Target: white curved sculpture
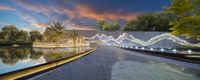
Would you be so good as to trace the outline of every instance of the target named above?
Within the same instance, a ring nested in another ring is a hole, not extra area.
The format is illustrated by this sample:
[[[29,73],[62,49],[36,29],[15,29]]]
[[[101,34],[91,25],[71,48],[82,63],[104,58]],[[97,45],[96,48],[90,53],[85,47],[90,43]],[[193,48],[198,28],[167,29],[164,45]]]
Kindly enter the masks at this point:
[[[117,43],[117,44],[121,44],[124,40],[128,40],[134,43],[137,43],[141,45],[146,46],[154,44],[162,40],[166,40],[165,39],[172,41],[181,45],[190,46],[200,47],[200,44],[194,44],[190,43],[185,40],[179,38],[169,33],[162,34],[154,37],[148,40],[149,41],[144,41],[134,37],[135,36],[130,35],[126,33],[121,34],[123,35],[119,35],[115,40],[112,36],[108,36],[104,34],[101,35],[101,36],[98,34],[97,34],[94,36],[88,39],[92,39],[93,40],[97,38],[103,42],[106,42],[104,43],[111,41],[113,41]]]

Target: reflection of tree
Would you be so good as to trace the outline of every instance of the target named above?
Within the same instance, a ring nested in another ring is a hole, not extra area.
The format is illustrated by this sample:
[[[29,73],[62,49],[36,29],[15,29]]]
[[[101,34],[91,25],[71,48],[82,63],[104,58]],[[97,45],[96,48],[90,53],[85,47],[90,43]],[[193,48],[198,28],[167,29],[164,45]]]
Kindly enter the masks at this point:
[[[29,58],[29,54],[30,56],[30,58],[33,59],[38,59],[41,55],[42,57],[42,53],[40,52],[34,52],[32,51],[30,55],[30,49],[28,48],[0,48],[0,54],[1,52],[0,57],[1,58],[3,63],[12,65],[16,63],[20,60],[24,60]]]
[[[56,49],[41,49],[37,50],[39,49],[23,48],[0,48],[0,57],[3,63],[6,64],[13,65],[19,61],[22,61],[28,59],[36,60],[40,58],[42,55],[47,62],[48,62],[57,60],[69,57],[75,55],[84,51],[86,49],[82,48],[77,48],[61,49],[62,48]]]
[[[17,55],[17,57],[21,60],[28,59],[28,54],[29,56],[30,49],[25,48],[23,49],[17,49],[11,50],[10,54],[11,53],[13,52],[11,51],[15,51],[16,52],[11,55]]]
[[[11,55],[16,52],[15,51],[12,51],[12,52],[9,49],[2,49],[0,51],[1,54],[0,54],[0,57],[1,57],[3,63],[9,64],[12,65],[13,64],[15,64],[19,60],[19,58],[18,59],[16,55]],[[11,53],[10,52],[11,52]]]
[[[36,60],[40,58],[43,54],[42,52],[37,52],[32,49],[30,51],[31,56],[30,54],[30,58]]]
[[[77,55],[75,54],[79,52],[77,48],[69,48],[73,50],[65,51],[60,51],[55,49],[52,53],[46,53],[43,55],[46,61],[49,62],[62,59],[65,58],[75,55]]]
[[[48,54],[44,54],[44,57],[47,62],[53,61],[61,59],[65,57],[63,53],[46,53]]]

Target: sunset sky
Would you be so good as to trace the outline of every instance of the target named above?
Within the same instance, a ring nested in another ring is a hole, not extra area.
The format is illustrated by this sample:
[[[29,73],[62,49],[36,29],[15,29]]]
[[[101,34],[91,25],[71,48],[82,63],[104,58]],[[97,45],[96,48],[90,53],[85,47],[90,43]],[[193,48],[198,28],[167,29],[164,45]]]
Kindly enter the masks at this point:
[[[149,12],[157,12],[162,11],[164,6],[166,6],[170,5],[170,0],[0,0],[0,27],[11,24],[16,25],[18,28],[29,31],[30,30],[44,30],[46,26],[47,27],[50,22],[55,21],[61,21],[70,29],[89,30],[96,29],[96,20],[98,20],[102,19],[116,21],[120,22],[121,26],[127,20],[132,19],[136,17],[141,14]]]

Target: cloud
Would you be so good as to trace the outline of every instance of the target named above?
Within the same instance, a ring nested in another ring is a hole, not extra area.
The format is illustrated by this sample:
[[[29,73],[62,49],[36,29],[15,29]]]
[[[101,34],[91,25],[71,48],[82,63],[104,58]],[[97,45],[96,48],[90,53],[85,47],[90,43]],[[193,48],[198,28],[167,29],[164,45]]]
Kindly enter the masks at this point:
[[[35,26],[39,28],[44,28],[48,27],[48,24],[40,23],[35,24]]]
[[[47,7],[46,9],[46,6],[41,5],[37,4],[24,1],[20,0],[22,1],[17,0],[19,1],[16,1],[16,4],[23,8],[27,10],[29,10],[39,13],[41,13],[46,16],[50,16],[51,12]]]
[[[72,25],[74,26],[69,26],[68,25],[67,30],[95,30],[95,28],[90,27],[92,26],[88,26],[76,25]]]
[[[0,10],[15,10],[15,9],[9,6],[0,4]]]
[[[28,28],[22,28],[20,29],[28,32],[32,31],[32,29]]]
[[[44,28],[48,25],[41,23],[39,23],[39,22],[36,17],[35,17],[29,12],[19,9],[15,8],[5,5],[0,4],[0,10],[16,10],[14,11],[15,13],[16,14],[22,18],[22,19],[30,24],[30,26],[33,26],[39,28]],[[26,5],[28,4],[24,4],[20,3],[20,0],[19,3],[17,4],[19,4],[25,8],[29,9],[29,8],[37,10],[39,10],[41,9],[35,9],[38,7],[30,6]],[[5,23],[1,22],[0,21],[0,25],[7,25]],[[43,9],[43,7],[42,8],[43,10],[40,10],[43,11],[44,10],[46,9]],[[44,11],[46,12],[48,11]]]
[[[69,16],[73,19],[74,18],[89,18],[97,20],[101,19],[116,20],[128,20],[136,18],[139,14],[133,13],[123,13],[123,10],[118,10],[114,12],[102,12],[100,13],[96,10],[94,10],[90,7],[86,5],[81,4],[77,4],[74,9],[71,9],[63,7],[59,10],[62,10],[62,14],[63,13]]]
[[[47,25],[38,21],[37,17],[33,17],[32,12],[34,12],[45,17],[48,21],[54,20],[65,21],[67,20],[71,22],[67,24],[71,24],[76,25],[74,29],[76,28],[76,29],[80,28],[81,29],[94,29],[96,25],[96,20],[102,19],[109,20],[116,20],[114,21],[121,20],[125,20],[123,21],[129,20],[135,18],[140,14],[123,10],[127,10],[122,8],[123,9],[114,8],[114,10],[110,11],[105,8],[102,8],[100,11],[97,6],[91,6],[91,3],[87,4],[83,3],[78,3],[82,1],[75,2],[77,1],[73,1],[67,0],[63,2],[63,3],[59,1],[51,0],[47,2],[45,1],[40,1],[22,0],[17,0],[15,1],[14,1],[17,5],[28,11],[31,11],[31,13],[27,13],[24,11],[23,10],[22,19],[23,19],[29,23],[30,23],[31,26],[34,26],[38,28],[43,28],[47,27]],[[52,3],[54,4],[51,4]]]
[[[44,28],[48,26],[47,24],[39,22],[36,17],[35,17],[31,14],[28,13],[24,11],[17,11],[18,15],[22,17],[21,18],[25,21],[28,22],[29,25],[33,27],[40,28]]]
[[[80,5],[76,5],[78,6],[76,7],[79,12],[79,15],[82,17],[92,18],[97,20],[102,19],[117,20],[121,20],[119,19],[126,20],[132,19],[138,16],[140,14],[128,13],[121,13],[123,12],[119,10],[115,12],[102,12],[100,13],[95,10],[94,10],[88,6],[86,5],[78,4]]]
[[[67,30],[94,30],[96,29],[90,26],[85,26],[78,24],[75,23],[69,20],[65,20],[63,23],[65,24]]]

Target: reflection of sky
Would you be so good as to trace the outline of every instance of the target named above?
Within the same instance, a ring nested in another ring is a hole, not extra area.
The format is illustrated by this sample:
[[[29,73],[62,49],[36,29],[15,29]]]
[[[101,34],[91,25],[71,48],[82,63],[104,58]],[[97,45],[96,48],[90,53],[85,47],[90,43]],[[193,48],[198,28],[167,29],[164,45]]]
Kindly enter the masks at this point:
[[[115,63],[112,68],[112,74],[111,79],[114,80],[199,80],[200,78],[193,73],[189,71],[185,71],[184,68],[180,67],[176,67],[176,68],[172,66],[165,63],[159,63],[153,62],[143,63],[131,61],[120,61],[116,63]]]
[[[34,51],[38,52],[42,52],[43,54],[39,59],[35,60],[30,58],[22,60],[20,60],[16,63],[15,63],[12,65],[6,64],[2,62],[1,57],[0,60],[0,74],[8,72],[17,70],[33,66],[46,63],[47,61],[45,60],[48,60],[48,57],[45,57],[45,59],[43,55],[46,54],[56,53],[57,54],[64,53],[68,54],[66,53],[72,53],[74,50],[78,53],[84,52],[86,50],[92,49],[89,47],[83,47],[81,48],[75,48],[77,49],[71,48],[62,48],[50,49],[46,49],[34,48]],[[72,56],[73,55],[70,55],[66,57]],[[62,56],[65,57],[67,56]]]
[[[34,60],[29,59],[25,60],[19,61],[13,65],[5,65],[4,62],[3,64],[1,60],[0,65],[0,74],[8,72],[13,71],[24,68],[36,65],[43,63],[45,63],[45,61],[40,61],[38,60],[42,60],[42,59]],[[42,57],[41,56],[41,58],[42,58]],[[44,60],[45,59],[43,59],[43,60]]]

